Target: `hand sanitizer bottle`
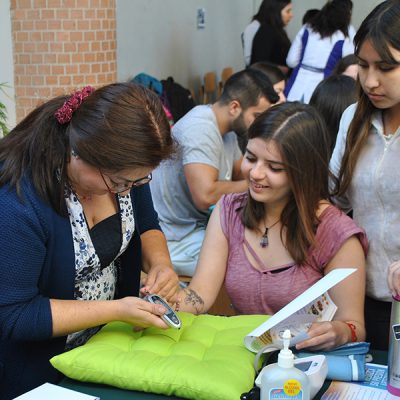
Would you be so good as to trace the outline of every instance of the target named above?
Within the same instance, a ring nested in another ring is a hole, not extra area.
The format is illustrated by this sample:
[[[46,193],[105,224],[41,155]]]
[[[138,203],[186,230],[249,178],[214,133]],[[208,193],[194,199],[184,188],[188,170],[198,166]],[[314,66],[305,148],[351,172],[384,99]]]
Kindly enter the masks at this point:
[[[260,400],[310,400],[310,395],[309,380],[306,374],[302,371],[294,367],[294,356],[289,347],[291,337],[290,330],[284,330],[283,339],[283,347],[278,356],[278,363],[271,364],[263,369],[263,373],[261,379],[261,393]]]

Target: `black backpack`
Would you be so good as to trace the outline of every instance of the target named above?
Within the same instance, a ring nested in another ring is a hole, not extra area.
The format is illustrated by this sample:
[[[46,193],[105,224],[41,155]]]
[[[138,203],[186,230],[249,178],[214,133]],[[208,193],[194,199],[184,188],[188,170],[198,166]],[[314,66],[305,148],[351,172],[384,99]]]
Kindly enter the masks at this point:
[[[174,122],[176,122],[184,115],[196,105],[194,100],[190,91],[174,81],[173,77],[169,77],[165,80],[161,80],[163,88],[163,92],[162,97],[165,102],[166,100],[167,106],[173,117]]]

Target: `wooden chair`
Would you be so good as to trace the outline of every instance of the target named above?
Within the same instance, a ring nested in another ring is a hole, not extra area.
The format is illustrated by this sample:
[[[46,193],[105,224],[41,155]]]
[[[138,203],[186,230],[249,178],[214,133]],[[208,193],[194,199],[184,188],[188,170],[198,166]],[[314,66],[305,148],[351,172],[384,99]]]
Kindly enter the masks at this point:
[[[222,92],[223,88],[223,87],[225,83],[233,73],[233,68],[231,67],[225,67],[222,71],[221,76],[221,80],[219,81],[218,90],[218,95],[220,96]]]
[[[203,84],[200,89],[200,100],[202,104],[208,104],[214,102],[217,92],[216,78],[216,74],[213,72],[207,72],[204,76],[203,80]]]

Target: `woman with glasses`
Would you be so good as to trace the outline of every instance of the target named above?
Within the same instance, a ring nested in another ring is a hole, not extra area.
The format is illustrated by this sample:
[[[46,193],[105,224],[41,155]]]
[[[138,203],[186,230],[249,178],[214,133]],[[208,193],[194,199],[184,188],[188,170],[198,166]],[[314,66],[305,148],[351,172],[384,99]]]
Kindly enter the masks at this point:
[[[178,279],[172,268],[164,237],[159,227],[148,187],[152,170],[173,153],[174,147],[168,122],[158,97],[147,89],[131,83],[110,84],[96,90],[88,86],[69,97],[63,96],[52,99],[35,109],[0,142],[0,217],[2,229],[0,239],[0,391],[2,400],[10,399],[45,382],[56,382],[59,377],[48,361],[52,356],[82,344],[104,324],[116,320],[127,322],[138,328],[150,326],[167,327],[160,317],[165,310],[162,306],[151,304],[138,297],[141,269],[148,273],[141,292],[157,293],[167,299],[172,298],[178,287]]]

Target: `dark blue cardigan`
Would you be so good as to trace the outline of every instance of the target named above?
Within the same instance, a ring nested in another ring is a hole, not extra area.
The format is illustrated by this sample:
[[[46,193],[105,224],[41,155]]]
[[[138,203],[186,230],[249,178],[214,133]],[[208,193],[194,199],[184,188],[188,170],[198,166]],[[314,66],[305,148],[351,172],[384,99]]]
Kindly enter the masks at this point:
[[[6,186],[0,187],[0,383],[0,400],[10,399],[45,382],[57,382],[61,377],[49,362],[50,357],[63,352],[66,337],[52,338],[52,320],[49,299],[74,299],[75,263],[71,229],[68,217],[62,217],[39,198],[29,183],[25,181],[22,187],[23,199],[22,203],[14,190]],[[140,234],[151,229],[160,229],[152,201],[149,187],[146,185],[132,190],[132,195],[135,219],[135,233],[125,253],[122,255],[116,297],[138,294],[141,265],[141,249]]]

